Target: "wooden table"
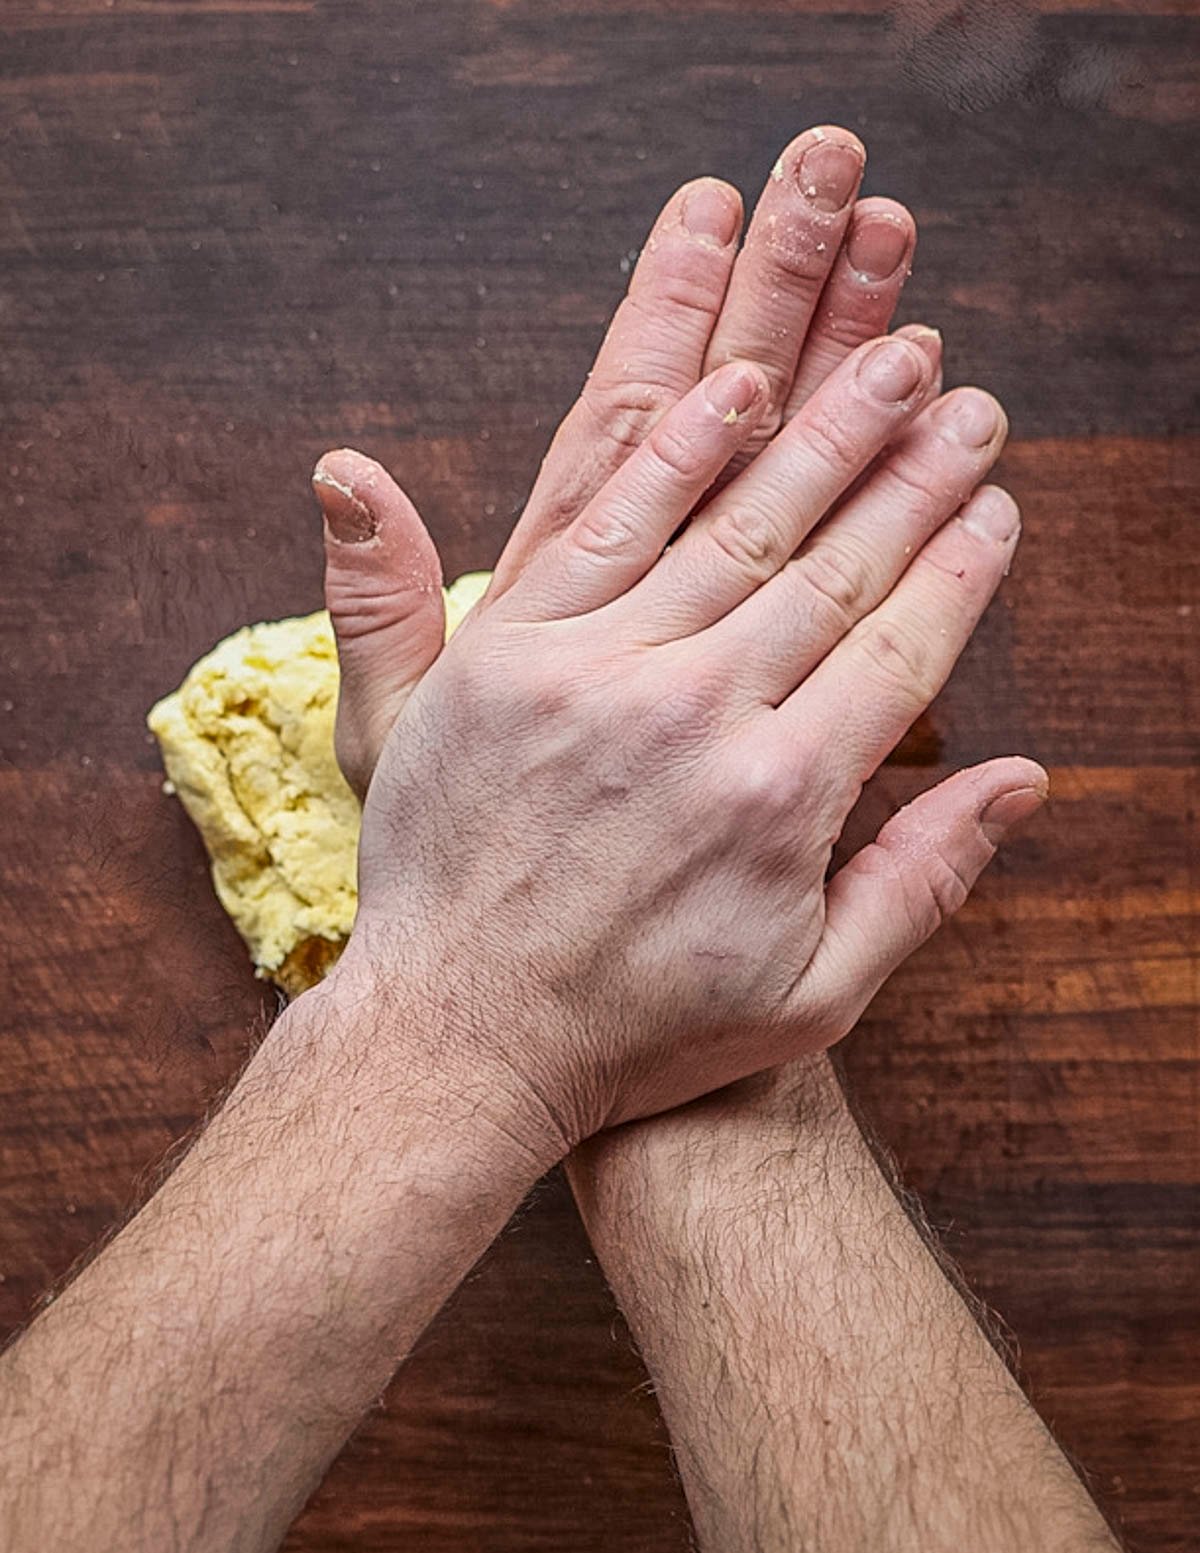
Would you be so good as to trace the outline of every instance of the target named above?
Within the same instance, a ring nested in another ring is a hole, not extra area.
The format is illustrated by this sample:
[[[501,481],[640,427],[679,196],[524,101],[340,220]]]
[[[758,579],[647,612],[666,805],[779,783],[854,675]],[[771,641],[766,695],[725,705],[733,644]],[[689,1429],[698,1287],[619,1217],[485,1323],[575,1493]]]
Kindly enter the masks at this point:
[[[997,863],[968,909],[880,996],[846,1058],[861,1097],[977,1289],[1012,1326],[1033,1395],[1140,1550],[1185,1549],[1200,1522],[1195,895],[1195,738],[1196,254],[1194,120],[1200,22],[1185,3],[987,7],[987,28],[912,0],[895,26],[872,0],[845,0],[836,15],[779,0],[447,0],[415,5],[264,0],[7,0],[0,18],[0,447],[3,1057],[0,1067],[0,1321],[11,1328],[129,1202],[167,1145],[198,1115],[274,1008],[213,898],[197,836],[167,797],[142,714],[214,640],[243,622],[315,607],[321,563],[307,472],[325,446],[349,440],[387,461],[421,503],[452,572],[493,562],[557,417],[573,396],[653,210],[679,180],[709,170],[752,190],[794,130],[830,118],[858,127],[872,148],[868,186],[908,201],[924,233],[905,311],[946,331],[950,382],[979,378],[1004,397],[1015,432],[1002,472],[1026,510],[1026,536],[1015,572],[928,722],[879,779],[867,820],[951,768],[998,752],[1030,751],[1052,768],[1055,803]],[[684,1550],[690,1535],[654,1399],[558,1178],[550,1179],[458,1296],[337,1464],[287,1544],[298,1549]]]

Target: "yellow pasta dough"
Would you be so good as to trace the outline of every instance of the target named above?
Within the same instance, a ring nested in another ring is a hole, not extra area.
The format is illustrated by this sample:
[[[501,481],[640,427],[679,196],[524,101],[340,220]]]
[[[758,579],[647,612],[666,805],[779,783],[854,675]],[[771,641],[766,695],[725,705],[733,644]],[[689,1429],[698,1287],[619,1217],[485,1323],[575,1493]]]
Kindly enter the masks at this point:
[[[339,678],[336,648],[327,612],[312,615],[246,626],[221,642],[195,664],[178,689],[153,706],[146,720],[158,740],[169,782],[199,830],[211,860],[215,891],[248,947],[259,974],[271,978],[293,995],[318,981],[335,962],[350,933],[356,909],[356,864],[360,805],[339,772],[333,749]],[[448,637],[487,587],[490,573],[468,573],[445,590]]]

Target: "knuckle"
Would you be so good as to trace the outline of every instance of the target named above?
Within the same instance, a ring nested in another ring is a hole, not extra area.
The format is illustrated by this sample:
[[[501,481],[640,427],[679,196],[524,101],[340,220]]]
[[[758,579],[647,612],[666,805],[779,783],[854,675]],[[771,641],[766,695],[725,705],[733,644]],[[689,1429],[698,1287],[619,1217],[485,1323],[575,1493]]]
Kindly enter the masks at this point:
[[[761,818],[777,816],[792,810],[796,803],[798,786],[795,768],[781,758],[778,752],[769,747],[755,746],[739,751],[726,775],[726,788],[738,810],[745,815]]]
[[[879,470],[880,478],[889,495],[908,512],[920,517],[937,515],[946,502],[952,501],[956,487],[947,470],[941,478],[927,466],[892,459]]]
[[[600,505],[586,510],[576,522],[571,537],[577,549],[592,557],[603,560],[625,555],[636,549],[639,536],[639,527],[630,513],[622,509]]]
[[[631,291],[628,301],[633,312],[659,336],[663,331],[664,314],[693,315],[710,327],[719,311],[725,288],[725,265],[720,251],[690,242],[673,250],[644,287]]]
[[[810,297],[822,287],[829,272],[832,253],[827,234],[822,230],[815,229],[806,221],[789,221],[777,219],[767,227],[767,250],[770,260],[770,282],[802,298]]]
[[[361,574],[343,569],[329,575],[326,581],[326,599],[337,638],[343,643],[358,642],[393,630],[401,619],[411,622],[414,628],[437,612],[439,601],[433,592],[421,591],[418,587],[398,589],[395,578],[380,569]]]
[[[819,331],[825,340],[847,352],[853,351],[879,333],[878,318],[862,314],[856,314],[850,307],[828,308],[819,320]]]
[[[641,446],[669,408],[677,401],[678,395],[664,385],[645,380],[613,379],[600,380],[593,376],[586,384],[581,395],[602,435],[620,448],[627,450]]]
[[[648,450],[673,477],[690,482],[698,478],[710,464],[702,438],[690,433],[684,426],[668,418],[659,423],[651,433],[647,443]]]
[[[926,641],[909,627],[893,621],[877,620],[871,622],[861,635],[860,648],[884,689],[891,693],[899,693],[905,700],[922,706],[933,700],[940,687],[940,680],[935,671],[930,650]]]
[[[846,627],[859,619],[869,590],[866,569],[862,560],[843,548],[830,543],[815,545],[796,559],[793,564],[803,585],[819,598],[838,623]]]
[[[532,671],[524,686],[523,701],[526,712],[537,725],[545,725],[559,722],[566,714],[574,699],[572,687],[567,679],[556,669],[547,664]]]
[[[781,554],[781,542],[777,526],[771,518],[756,506],[731,506],[720,508],[713,518],[709,530],[709,539],[723,561],[732,567],[739,577],[753,584],[759,584],[774,574],[783,558]]]
[[[504,726],[523,730],[556,725],[571,714],[580,698],[572,675],[559,655],[514,653],[506,660],[496,655],[473,654],[457,664],[452,691],[464,723],[472,728],[501,722]]]
[[[921,875],[925,897],[923,907],[918,907],[918,922],[927,935],[935,931],[962,907],[970,891],[970,883],[949,858],[939,851],[932,850],[926,860],[926,865]]]
[[[809,407],[804,413],[805,424],[804,433],[806,440],[820,459],[833,470],[848,474],[857,473],[865,461],[866,452],[860,439],[847,429],[845,422],[831,408],[823,408],[818,405]]]
[[[655,746],[676,747],[690,745],[710,732],[722,711],[725,699],[725,685],[722,677],[712,672],[693,672],[672,676],[665,686],[648,687],[638,699],[640,706],[636,721],[644,736]]]

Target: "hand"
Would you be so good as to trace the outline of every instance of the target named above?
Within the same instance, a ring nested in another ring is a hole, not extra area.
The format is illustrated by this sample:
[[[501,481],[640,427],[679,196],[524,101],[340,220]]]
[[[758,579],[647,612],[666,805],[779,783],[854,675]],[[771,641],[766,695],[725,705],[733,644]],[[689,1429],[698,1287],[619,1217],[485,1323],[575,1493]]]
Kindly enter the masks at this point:
[[[825,1059],[810,1057],[758,1075],[643,1125],[604,1132],[572,1156],[571,1177],[594,1243],[656,1378],[702,1542],[715,1547],[791,1545],[799,1524],[835,1543],[857,1541],[856,1516],[869,1513],[877,1489],[903,1475],[912,1520],[893,1530],[899,1542],[962,1516],[1008,1525],[1012,1482],[1000,1459],[1010,1442],[1018,1451],[1031,1524],[1084,1515],[1077,1483],[1063,1482],[1031,1412],[1015,1419],[1011,1384],[964,1310],[952,1297],[871,1161]],[[384,521],[405,522],[411,513],[385,475],[355,454],[332,459],[347,490],[361,484]],[[371,668],[371,639],[360,652],[362,684],[403,697],[441,645],[441,618],[411,675]],[[867,1440],[879,1469],[829,1495],[820,1486],[835,1480],[848,1435]],[[981,1400],[995,1410],[974,1434],[997,1444],[986,1454],[962,1435],[963,1409]],[[330,603],[338,626],[342,545],[330,540]],[[900,1433],[933,1441],[933,1448],[897,1460],[892,1447]],[[842,316],[877,301],[869,282],[844,299]],[[671,316],[662,294],[644,317],[647,329]],[[943,818],[953,822],[962,785],[947,787]],[[946,1510],[950,1462],[956,1486],[968,1505]],[[897,277],[873,329],[885,327],[902,277]],[[385,730],[363,740],[369,774]],[[355,695],[345,693],[346,721],[364,727]],[[944,1464],[932,1485],[919,1476],[925,1458]],[[935,447],[922,477],[947,473]],[[877,1406],[878,1375],[886,1374],[890,1407]],[[948,1376],[937,1356],[941,1345],[958,1360]],[[571,467],[550,464],[538,490]],[[911,444],[925,427],[926,411],[906,434]],[[945,1402],[952,1428],[936,1436]],[[877,1331],[876,1344],[864,1348],[861,1330]],[[597,449],[618,446],[592,430]],[[975,819],[966,804],[957,811],[970,827]],[[398,622],[407,612],[402,596],[394,608]],[[779,287],[760,267],[768,294]],[[587,467],[586,438],[577,467]],[[846,1425],[831,1431],[830,1414]]]
[[[664,555],[664,546],[746,441],[769,401],[764,371],[737,362],[717,371],[668,412],[643,445],[510,587],[490,593],[408,700],[387,742],[364,809],[359,923],[338,975],[443,987],[446,1048],[475,1071],[492,1065],[541,1102],[565,1149],[603,1125],[656,1111],[844,1035],[881,981],[959,902],[1006,821],[1039,803],[1045,777],[1031,762],[1007,761],[952,780],[900,819],[823,889],[832,845],[864,781],[941,686],[1009,562],[1019,529],[1014,504],[999,490],[983,490],[945,527],[960,492],[974,486],[1003,437],[1002,415],[983,394],[951,396],[932,412],[923,437],[870,473],[867,468],[913,419],[933,387],[930,357],[910,341],[889,339],[856,350],[744,473],[704,507]],[[488,1034],[497,1006],[504,1009],[504,1052]],[[916,485],[932,460],[940,478]]]
[[[693,217],[698,193],[709,214],[737,213],[735,192],[708,180],[688,186],[669,203],[654,231],[583,397],[560,431],[530,503],[497,571],[498,586],[519,573],[606,474],[620,465],[663,404],[721,352],[721,341],[736,340],[765,366],[772,402],[760,415],[759,427],[805,403],[817,381],[855,339],[887,325],[902,283],[913,243],[911,217],[892,201],[866,201],[831,212],[832,198],[809,199],[806,154],[822,142],[858,147],[845,131],[809,131],[785,151],[760,203],[744,249],[735,262],[732,244],[687,232],[680,213]],[[327,590],[344,666],[338,747],[351,778],[364,787],[384,734],[421,673],[440,649],[442,632],[437,556],[412,508],[383,472],[359,455],[344,453],[324,458],[316,479],[327,512]],[[975,822],[987,800],[1032,780],[1036,787],[1009,801],[1010,811],[1035,804],[1040,772],[1005,761],[944,785],[896,821],[859,862],[858,875],[889,859],[889,848],[916,839],[918,852],[931,851],[924,870],[939,867],[935,849],[945,846],[951,866],[965,847],[988,856],[991,844]],[[897,472],[915,485],[908,502],[927,509],[920,531],[928,533],[951,508],[946,485],[966,493],[998,453],[1001,432],[966,462],[926,412],[917,418],[896,446]],[[942,431],[953,414],[981,397],[962,390],[942,401]],[[339,540],[336,533],[358,536],[369,527],[374,538],[362,547]],[[937,336],[915,329],[923,348],[937,357]],[[631,404],[639,405],[637,426],[627,424]],[[638,385],[661,380],[657,397]],[[882,251],[899,237],[900,257]]]
[[[808,129],[787,146],[772,169],[741,248],[742,206],[737,189],[712,178],[697,179],[677,190],[659,215],[580,397],[560,427],[525,508],[497,566],[496,587],[508,586],[547,542],[569,524],[661,418],[705,373],[734,357],[760,363],[770,383],[770,399],[737,459],[743,462],[797,409],[852,348],[888,328],[911,263],[916,234],[911,214],[893,199],[855,199],[866,156],[858,139],[843,128]],[[352,786],[363,796],[383,743],[405,699],[442,647],[441,570],[436,551],[412,505],[379,465],[345,449],[321,459],[314,482],[326,514],[326,595],[339,640],[342,680],[336,737],[340,762]],[[918,327],[903,332],[917,335],[936,358],[941,347],[936,333]]]

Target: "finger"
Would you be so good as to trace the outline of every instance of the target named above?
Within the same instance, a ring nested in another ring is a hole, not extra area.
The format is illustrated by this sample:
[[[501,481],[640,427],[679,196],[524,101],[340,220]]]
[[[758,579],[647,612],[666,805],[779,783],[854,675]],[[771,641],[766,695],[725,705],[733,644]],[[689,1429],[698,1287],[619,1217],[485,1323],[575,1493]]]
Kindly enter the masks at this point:
[[[767,383],[761,369],[749,363],[730,363],[700,383],[653,429],[648,438],[560,538],[542,552],[508,593],[513,605],[525,618],[549,619],[584,613],[617,599],[655,564],[668,540],[724,466],[751,433],[767,402]]]
[[[325,520],[325,595],[337,643],[341,677],[336,727],[336,749],[343,774],[360,796],[365,792],[384,740],[412,688],[439,653],[445,637],[441,566],[437,551],[413,505],[381,466],[363,454],[344,448],[321,457],[313,476],[313,486]]]
[[[866,345],[844,362],[802,411],[736,480],[726,487],[693,521],[627,603],[640,614],[640,630],[653,633],[648,639],[664,641],[701,631],[743,602],[786,563],[805,537],[883,447],[897,435],[919,407],[933,371],[928,355],[910,341],[891,337]]]
[[[1008,426],[1000,404],[982,390],[962,387],[945,396],[921,413],[866,479],[813,534],[785,566],[739,608],[726,615],[701,637],[721,661],[734,666],[738,679],[755,698],[777,706],[856,624],[886,599],[916,554],[939,528],[955,514],[1000,456]]]
[[[734,473],[770,440],[781,421],[811,319],[848,226],[865,163],[865,150],[856,135],[832,125],[806,130],[780,156],[757,204],[741,254],[735,264],[726,302],[712,336],[705,362],[706,371],[734,358],[761,363],[770,383],[771,409],[734,462]]]
[[[943,381],[943,338],[938,330],[922,324],[911,324],[900,327],[895,332],[896,337],[907,339],[918,346],[929,358],[933,374],[927,396],[931,399],[941,393]]]
[[[876,841],[862,850],[833,877],[827,889],[825,932],[797,990],[798,999],[831,1029],[831,1042],[850,1030],[885,979],[963,905],[977,879],[1010,829],[1039,809],[1048,795],[1049,781],[1042,767],[1022,757],[1008,757],[957,773],[898,812],[882,829]]]
[[[645,244],[625,298],[614,317],[581,396],[558,430],[528,503],[498,563],[490,597],[497,597],[511,584],[547,540],[567,526],[644,439],[663,414],[698,382],[708,341],[724,301],[743,219],[741,195],[729,185],[709,177],[685,185],[667,202]]]
[[[779,713],[810,741],[835,740],[849,791],[857,791],[941,689],[1011,562],[1021,526],[1015,501],[997,486],[983,486],[952,521],[940,528],[922,549],[884,602],[861,620],[780,707]]]
[[[854,348],[888,330],[910,269],[916,241],[915,221],[905,207],[890,199],[868,198],[855,204],[845,242],[838,253],[807,332],[783,413],[790,420],[837,366]]]
[[[928,405],[941,393],[943,381],[943,341],[940,332],[921,323],[899,327],[894,333],[896,337],[906,339],[921,349],[930,360],[932,376],[922,392],[918,409]],[[868,464],[847,489],[842,501],[849,498],[873,473],[875,469],[891,452],[891,444],[887,444]],[[904,435],[906,428],[901,427],[900,438]]]

